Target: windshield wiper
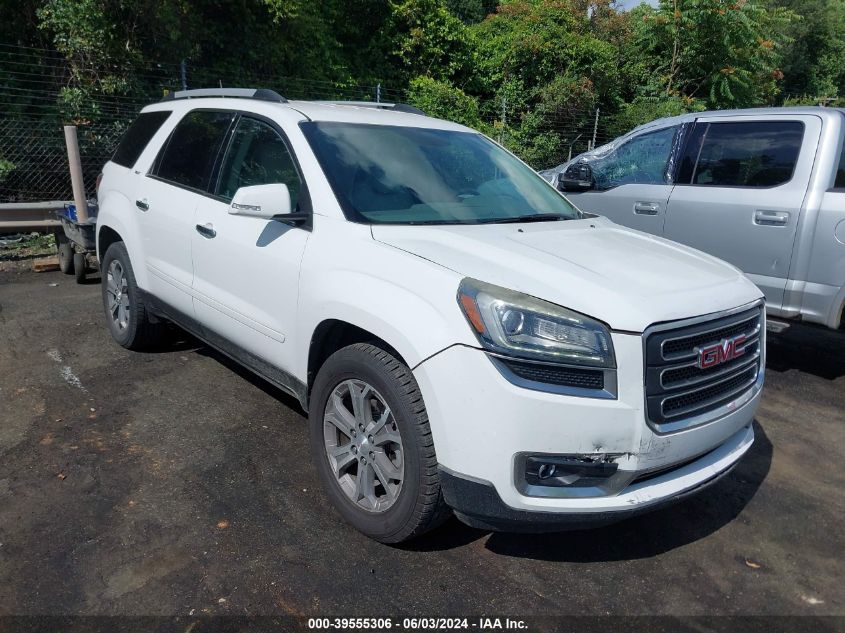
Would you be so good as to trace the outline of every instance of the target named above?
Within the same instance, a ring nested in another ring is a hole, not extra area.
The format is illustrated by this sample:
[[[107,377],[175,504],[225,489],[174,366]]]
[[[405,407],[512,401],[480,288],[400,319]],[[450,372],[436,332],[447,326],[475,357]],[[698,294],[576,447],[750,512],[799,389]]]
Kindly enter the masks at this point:
[[[566,216],[554,213],[545,213],[541,214],[531,214],[507,218],[487,219],[476,221],[480,224],[497,223],[522,223],[564,220],[571,219]]]

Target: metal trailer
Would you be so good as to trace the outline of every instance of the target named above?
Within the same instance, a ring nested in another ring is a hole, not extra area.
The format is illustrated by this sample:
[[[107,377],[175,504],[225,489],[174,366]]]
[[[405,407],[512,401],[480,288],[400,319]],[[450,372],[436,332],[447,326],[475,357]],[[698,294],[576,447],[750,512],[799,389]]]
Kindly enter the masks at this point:
[[[66,205],[62,211],[56,212],[63,230],[54,234],[57,243],[59,266],[62,273],[74,275],[77,283],[83,283],[88,272],[94,267],[90,263],[96,260],[96,206],[89,202],[88,207],[89,218],[82,220],[77,219],[76,209],[74,205]]]

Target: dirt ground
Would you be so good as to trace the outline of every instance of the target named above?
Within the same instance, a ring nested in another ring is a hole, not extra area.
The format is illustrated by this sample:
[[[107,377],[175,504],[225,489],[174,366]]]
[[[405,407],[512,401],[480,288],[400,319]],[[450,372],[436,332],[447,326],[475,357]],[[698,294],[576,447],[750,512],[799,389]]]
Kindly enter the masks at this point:
[[[59,273],[38,274],[19,269],[0,273],[0,614],[227,615],[286,614],[324,615],[575,614],[742,614],[845,615],[845,529],[845,333],[799,326],[769,340],[767,384],[755,426],[757,439],[749,455],[728,477],[699,496],[673,507],[599,530],[536,536],[493,534],[468,528],[455,521],[404,548],[392,548],[370,541],[342,522],[326,503],[309,460],[304,416],[294,401],[196,341],[187,338],[161,353],[135,354],[114,345],[103,323],[98,282],[82,285]]]

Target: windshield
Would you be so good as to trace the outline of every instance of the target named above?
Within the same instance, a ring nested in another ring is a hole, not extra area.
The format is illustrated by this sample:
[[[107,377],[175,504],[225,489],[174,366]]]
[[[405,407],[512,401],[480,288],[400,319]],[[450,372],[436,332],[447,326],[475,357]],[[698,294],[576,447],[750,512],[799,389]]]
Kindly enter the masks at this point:
[[[328,122],[306,122],[301,126],[348,219],[360,222],[402,224],[460,224],[527,221],[570,219],[581,217],[579,212],[538,175],[506,151],[478,133],[421,128]]]

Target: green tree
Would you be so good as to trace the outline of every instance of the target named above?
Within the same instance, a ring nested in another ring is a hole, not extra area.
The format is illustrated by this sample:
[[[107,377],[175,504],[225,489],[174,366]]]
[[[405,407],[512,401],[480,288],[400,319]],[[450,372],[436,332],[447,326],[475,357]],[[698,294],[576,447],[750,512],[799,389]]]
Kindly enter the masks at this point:
[[[424,75],[440,80],[452,80],[468,67],[472,56],[465,25],[447,10],[445,0],[391,0],[391,16],[385,24],[385,39],[390,42],[391,53],[399,76],[406,81],[413,77]]]
[[[661,0],[658,10],[642,5],[633,12],[635,28],[634,45],[648,61],[653,79],[648,87],[650,92],[705,100],[709,107],[741,107],[772,102],[778,92],[778,83],[783,75],[779,67],[783,46],[790,41],[786,29],[796,15],[781,7],[770,7],[756,0]]]
[[[704,103],[697,100],[671,95],[650,96],[639,96],[629,103],[622,104],[617,112],[609,116],[606,131],[609,138],[614,138],[628,132],[638,126],[652,121],[659,118],[670,117],[693,111],[701,111],[706,109]]]
[[[791,10],[801,16],[801,20],[793,20],[787,29],[792,41],[784,50],[782,69],[784,74],[783,91],[786,95],[805,96],[811,102],[816,102],[820,99],[845,96],[845,19],[845,0],[773,0],[772,5]]]
[[[446,82],[436,80],[428,76],[420,76],[413,79],[410,83],[408,93],[409,102],[423,110],[430,116],[451,120],[476,129],[486,129],[480,118],[478,100]]]

